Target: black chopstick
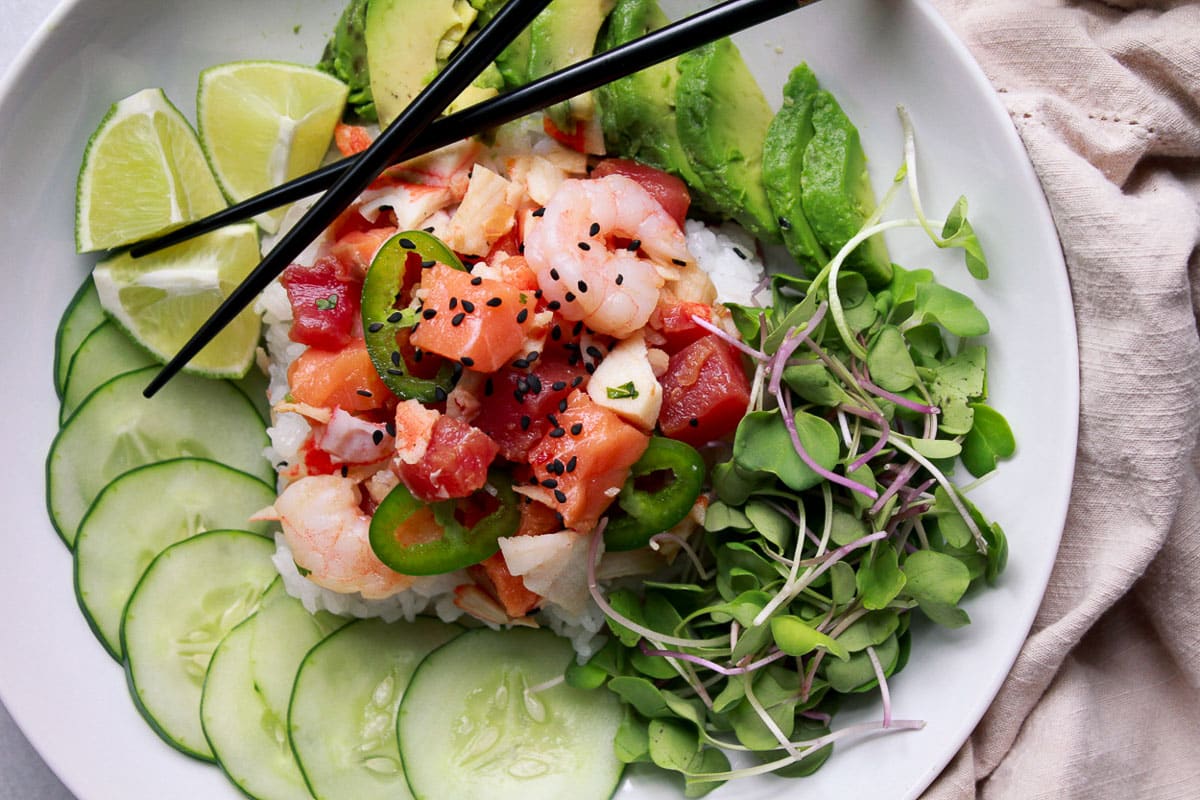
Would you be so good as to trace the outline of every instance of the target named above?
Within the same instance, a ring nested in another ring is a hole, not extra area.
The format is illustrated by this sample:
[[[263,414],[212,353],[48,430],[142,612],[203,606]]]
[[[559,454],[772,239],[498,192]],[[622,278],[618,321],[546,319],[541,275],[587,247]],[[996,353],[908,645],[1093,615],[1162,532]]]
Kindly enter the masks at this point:
[[[676,56],[715,39],[744,30],[817,0],[731,0],[725,2],[504,94],[432,122],[393,161],[398,162],[424,154],[497,125],[503,124]],[[155,238],[131,246],[130,255],[140,257],[325,190],[357,162],[358,155],[331,164]]]
[[[373,181],[478,75],[549,4],[550,0],[510,0],[473,40],[464,46],[378,138],[310,209],[297,224],[281,238],[263,260],[234,290],[179,351],[152,380],[142,394],[150,398],[239,313]]]

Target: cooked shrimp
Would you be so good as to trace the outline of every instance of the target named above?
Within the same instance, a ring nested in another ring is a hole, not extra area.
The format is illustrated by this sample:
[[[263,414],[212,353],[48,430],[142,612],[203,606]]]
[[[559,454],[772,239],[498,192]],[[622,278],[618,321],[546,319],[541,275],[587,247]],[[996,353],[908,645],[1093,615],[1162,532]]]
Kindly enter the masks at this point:
[[[284,538],[292,552],[293,559],[311,581],[327,589],[342,593],[359,592],[366,599],[386,598],[409,588],[414,578],[396,572],[382,563],[374,553],[369,542],[370,517],[360,509],[361,493],[355,481],[335,475],[305,476],[286,487],[273,506],[274,517],[281,523]]]
[[[645,189],[628,177],[612,173],[600,179],[565,180],[545,208],[543,216],[532,219],[526,230],[525,256],[537,276],[544,295],[568,320],[581,320],[597,332],[623,337],[645,326],[658,301],[659,289],[667,278],[677,278],[678,268],[691,262],[684,236],[677,223]],[[626,248],[613,247],[612,238],[631,241]]]

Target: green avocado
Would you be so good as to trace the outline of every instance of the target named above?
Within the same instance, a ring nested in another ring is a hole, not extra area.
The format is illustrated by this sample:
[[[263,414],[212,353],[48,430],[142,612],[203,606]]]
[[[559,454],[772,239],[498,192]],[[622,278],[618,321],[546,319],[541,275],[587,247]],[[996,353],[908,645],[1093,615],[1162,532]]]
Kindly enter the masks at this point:
[[[535,80],[590,57],[595,49],[598,34],[614,4],[614,0],[554,0],[534,19],[529,31],[528,80]],[[595,110],[594,100],[590,91],[547,109],[547,115],[558,129],[566,133],[574,132],[576,122],[591,120]]]
[[[371,90],[380,123],[385,126],[391,123],[441,69],[466,35],[477,15],[477,11],[468,0],[367,0],[364,35]],[[476,83],[455,100],[450,109],[456,109],[496,94],[496,88]]]
[[[818,239],[831,255],[841,249],[860,229],[875,210],[876,201],[867,170],[867,161],[857,130],[831,94],[825,90],[818,90],[813,98],[811,115],[813,134],[804,151],[800,185],[803,211]],[[863,274],[871,288],[888,285],[892,275],[892,267],[883,238],[877,235],[860,244],[845,260],[845,266]]]
[[[805,63],[792,70],[783,89],[783,103],[768,127],[763,150],[763,182],[771,208],[779,223],[783,240],[790,254],[810,275],[816,274],[828,259],[803,210],[801,184],[803,155],[814,133],[812,118],[813,102],[819,90],[817,78]]]
[[[763,145],[773,113],[762,92],[737,48],[729,39],[721,39],[684,54],[679,60],[679,78],[676,88],[677,135],[692,167],[699,177],[703,191],[712,198],[721,214],[736,220],[765,243],[779,243],[781,239],[779,224],[772,210],[763,185]]]
[[[377,117],[371,92],[365,38],[365,23],[368,0],[351,0],[340,18],[317,66],[349,85],[348,104],[355,115],[367,121],[375,121]]]
[[[700,183],[680,143],[675,120],[675,92],[678,79],[678,59],[672,59],[610,83],[597,90],[598,107],[607,147],[611,153],[635,160],[681,177],[695,193]],[[656,0],[618,0],[608,19],[597,45],[598,50],[606,51],[641,37],[668,24],[670,20],[660,9]],[[700,206],[712,205],[707,198],[695,197]]]

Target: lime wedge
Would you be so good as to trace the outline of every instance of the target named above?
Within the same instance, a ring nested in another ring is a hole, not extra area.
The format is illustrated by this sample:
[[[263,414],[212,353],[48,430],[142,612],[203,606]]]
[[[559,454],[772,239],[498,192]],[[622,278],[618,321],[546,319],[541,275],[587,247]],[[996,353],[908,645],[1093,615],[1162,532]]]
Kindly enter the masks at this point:
[[[102,307],[140,344],[164,362],[175,355],[181,347],[260,260],[257,227],[247,223],[227,227],[136,260],[124,252],[97,265],[92,273]],[[213,377],[240,377],[246,374],[253,361],[260,334],[260,320],[250,307],[245,309],[186,365],[185,371]]]
[[[160,89],[145,89],[113,105],[87,144],[77,184],[76,205],[76,247],[79,252],[107,249],[134,242],[222,209],[226,205],[191,127]]]
[[[226,196],[233,202],[244,200],[319,167],[328,151],[347,98],[348,86],[326,73],[310,67],[274,61],[239,61],[213,67],[201,72],[197,102],[198,128],[203,149]],[[276,231],[284,209],[257,216],[256,220],[268,233]]]

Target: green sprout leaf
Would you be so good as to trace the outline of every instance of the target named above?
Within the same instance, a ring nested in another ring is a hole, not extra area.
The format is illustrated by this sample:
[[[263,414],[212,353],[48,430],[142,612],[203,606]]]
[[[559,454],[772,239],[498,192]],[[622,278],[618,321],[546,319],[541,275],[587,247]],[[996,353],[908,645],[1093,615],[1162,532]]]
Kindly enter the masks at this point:
[[[989,332],[989,325],[986,317],[969,297],[940,284],[929,282],[916,285],[912,319],[920,323],[937,322],[951,334],[962,337],[980,336]]]
[[[834,639],[814,629],[798,617],[791,615],[779,615],[771,618],[770,623],[772,636],[777,646],[786,653],[793,656],[802,656],[819,648],[824,649],[843,660],[849,657],[848,651]]]
[[[868,349],[867,356],[867,365],[873,382],[884,389],[894,392],[901,392],[913,386],[918,380],[917,371],[903,336],[898,328],[889,325],[881,328]]]
[[[863,607],[874,610],[885,608],[900,592],[904,588],[906,581],[905,574],[900,570],[897,551],[889,543],[883,542],[876,545],[874,556],[861,564],[856,575],[856,582]]]
[[[1001,414],[990,407],[981,403],[974,403],[970,405],[975,422],[963,441],[962,462],[971,474],[978,477],[993,471],[999,459],[1011,457],[1015,451],[1016,443],[1012,432],[1006,420]]]
[[[941,234],[941,240],[937,242],[939,247],[959,247],[963,249],[967,268],[970,274],[977,279],[982,280],[988,278],[988,267],[986,258],[981,245],[967,217],[967,201],[965,196],[960,196],[945,221]]]

